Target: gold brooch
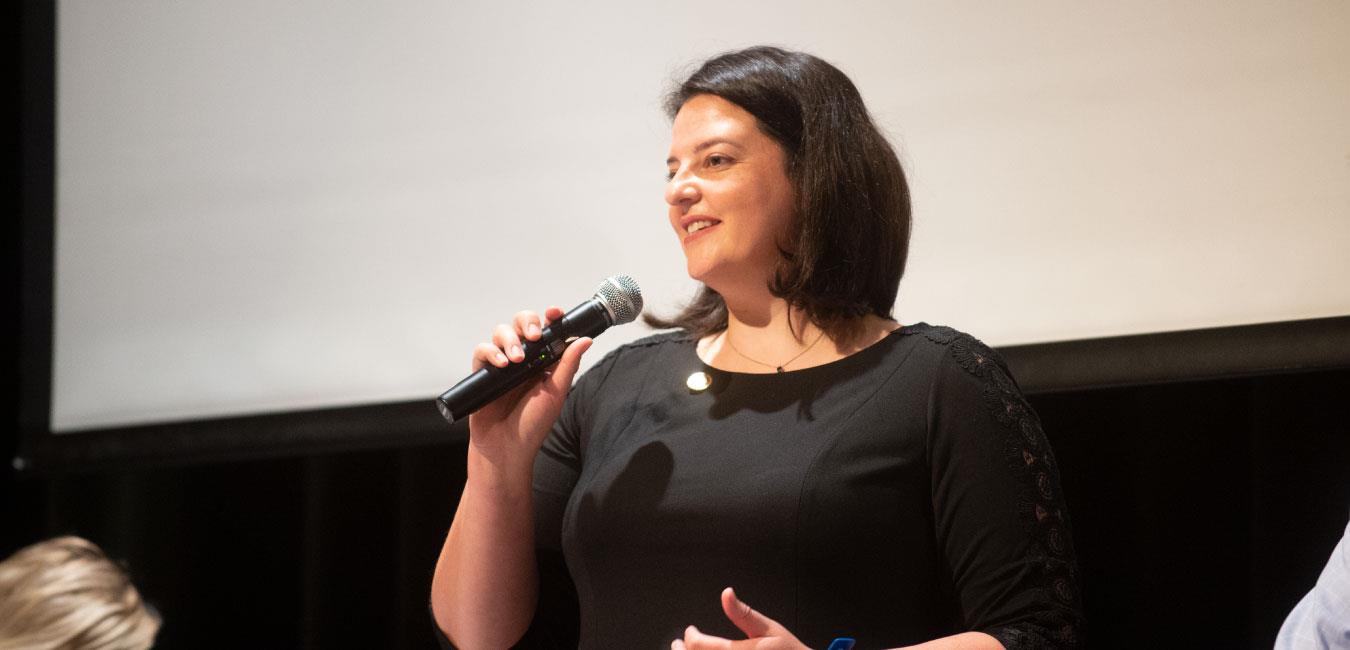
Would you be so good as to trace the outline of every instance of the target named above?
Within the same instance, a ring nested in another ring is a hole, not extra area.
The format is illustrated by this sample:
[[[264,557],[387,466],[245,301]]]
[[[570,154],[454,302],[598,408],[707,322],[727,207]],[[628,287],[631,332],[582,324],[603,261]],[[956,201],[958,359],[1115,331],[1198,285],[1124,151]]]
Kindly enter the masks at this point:
[[[709,388],[712,382],[711,377],[706,373],[702,371],[697,371],[688,376],[686,381],[686,385],[691,392],[701,392]]]

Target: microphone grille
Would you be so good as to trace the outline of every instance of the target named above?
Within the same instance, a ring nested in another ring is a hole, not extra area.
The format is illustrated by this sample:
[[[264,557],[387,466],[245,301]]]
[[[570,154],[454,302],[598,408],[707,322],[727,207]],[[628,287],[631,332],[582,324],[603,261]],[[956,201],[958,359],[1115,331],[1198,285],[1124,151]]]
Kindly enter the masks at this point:
[[[629,275],[617,275],[607,278],[599,287],[595,295],[603,304],[613,320],[613,325],[625,324],[634,321],[641,312],[643,307],[643,300],[639,286]]]

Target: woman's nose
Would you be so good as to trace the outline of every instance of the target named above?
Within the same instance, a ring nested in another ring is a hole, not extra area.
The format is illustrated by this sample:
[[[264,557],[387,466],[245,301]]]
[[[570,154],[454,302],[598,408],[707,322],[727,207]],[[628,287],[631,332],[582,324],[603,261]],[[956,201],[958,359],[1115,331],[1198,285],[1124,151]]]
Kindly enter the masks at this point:
[[[694,178],[688,174],[676,174],[667,184],[665,197],[668,204],[673,206],[686,205],[691,205],[698,202],[701,197],[701,193]]]

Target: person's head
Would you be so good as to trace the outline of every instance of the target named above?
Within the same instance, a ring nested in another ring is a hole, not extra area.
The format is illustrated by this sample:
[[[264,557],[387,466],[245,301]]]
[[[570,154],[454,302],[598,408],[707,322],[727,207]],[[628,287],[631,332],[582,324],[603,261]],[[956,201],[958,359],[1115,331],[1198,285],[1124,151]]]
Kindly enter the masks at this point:
[[[726,327],[726,307],[716,287],[749,277],[763,278],[772,294],[785,300],[830,334],[839,334],[864,315],[890,316],[906,262],[911,218],[908,185],[895,152],[873,122],[856,87],[839,69],[812,55],[769,47],[755,47],[715,56],[667,95],[666,108],[673,124],[667,200],[672,224],[684,244],[690,275],[706,285],[691,304],[673,319],[646,318],[657,327],[681,326],[703,336]],[[697,226],[692,240],[687,226],[699,221],[715,224],[704,233]]]
[[[106,556],[99,547],[79,537],[67,536],[40,542],[20,550],[0,564],[0,648],[134,650],[151,648],[160,625],[159,617],[148,609],[125,571]]]

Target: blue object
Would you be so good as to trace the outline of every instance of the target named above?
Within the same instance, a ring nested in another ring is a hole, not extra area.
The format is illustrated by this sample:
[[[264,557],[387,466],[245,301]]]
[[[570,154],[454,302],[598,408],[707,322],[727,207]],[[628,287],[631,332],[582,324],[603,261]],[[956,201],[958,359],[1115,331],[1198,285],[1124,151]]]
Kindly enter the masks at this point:
[[[855,639],[846,637],[834,638],[826,650],[851,650],[854,646],[856,642]]]

